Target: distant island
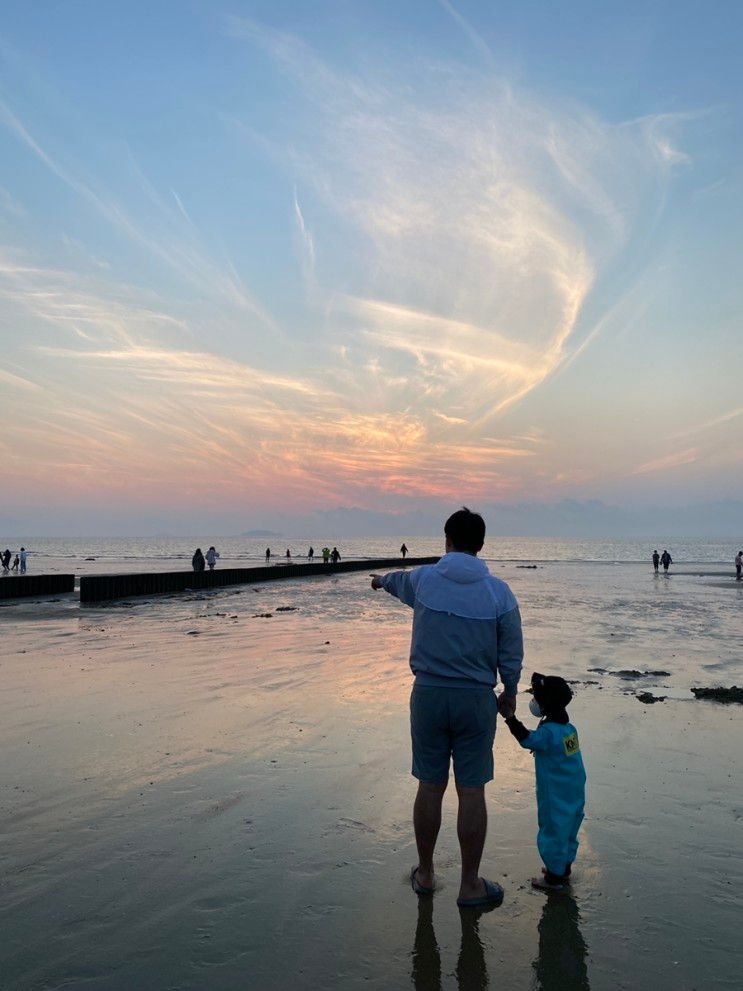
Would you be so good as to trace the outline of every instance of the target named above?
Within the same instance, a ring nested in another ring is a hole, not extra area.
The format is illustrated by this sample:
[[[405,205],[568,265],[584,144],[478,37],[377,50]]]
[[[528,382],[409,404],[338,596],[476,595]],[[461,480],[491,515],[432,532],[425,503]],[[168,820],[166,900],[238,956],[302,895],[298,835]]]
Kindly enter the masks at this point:
[[[281,533],[275,531],[262,529],[256,529],[241,533],[240,537],[261,538],[265,538],[282,537]]]

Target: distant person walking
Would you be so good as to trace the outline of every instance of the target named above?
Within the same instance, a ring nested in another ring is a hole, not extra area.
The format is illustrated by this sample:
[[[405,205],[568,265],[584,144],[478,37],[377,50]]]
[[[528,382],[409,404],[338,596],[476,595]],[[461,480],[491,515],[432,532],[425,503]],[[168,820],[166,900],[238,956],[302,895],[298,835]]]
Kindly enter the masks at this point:
[[[220,555],[215,549],[213,545],[207,551],[205,560],[209,568],[209,570],[213,570]]]
[[[461,854],[461,880],[457,899],[460,907],[494,907],[504,899],[501,885],[478,876],[487,830],[487,811],[483,789],[494,774],[493,749],[498,708],[507,719],[515,714],[518,684],[523,662],[523,640],[519,606],[507,583],[490,574],[486,564],[477,557],[484,544],[485,524],[481,516],[465,508],[450,516],[444,527],[446,553],[436,564],[372,577],[372,589],[383,589],[414,609],[410,662],[415,678],[410,701],[410,721],[413,753],[412,774],[419,782],[413,815],[419,862],[409,876],[414,893],[430,897],[436,886],[433,857],[441,820],[442,798],[447,787],[452,757],[458,802],[458,832]],[[505,688],[497,704],[494,692],[499,679]]]
[[[664,572],[667,576],[669,567],[673,562],[670,554],[665,548],[660,560],[664,568]]]
[[[2,555],[2,566],[4,574],[8,574],[10,565],[11,557],[11,552],[9,548],[6,548]]]
[[[265,553],[265,559],[266,565],[270,565],[271,552],[270,547],[267,547]]]
[[[736,574],[736,580],[740,582],[742,578],[743,562],[743,549],[737,553],[735,560]]]
[[[660,557],[657,549],[653,551],[652,560],[654,568],[654,573],[658,575],[659,569]]]
[[[337,564],[341,560],[341,556],[337,548],[335,545],[330,555],[331,561],[333,565]]]
[[[20,573],[25,575],[27,566],[27,552],[25,547],[20,547]]]
[[[287,547],[285,556],[287,560],[290,560],[291,558],[291,553],[289,547],[288,549]]]
[[[400,548],[400,553],[403,559],[404,560],[408,552],[408,549],[405,543],[403,543]]]
[[[308,551],[307,557],[309,561],[313,561],[314,559],[314,549],[311,545]]]
[[[322,548],[321,552],[324,564],[328,564],[330,559],[330,555],[331,553],[329,548],[326,546]]]
[[[197,548],[192,558],[192,565],[194,572],[203,572],[205,569],[205,558],[200,548]]]

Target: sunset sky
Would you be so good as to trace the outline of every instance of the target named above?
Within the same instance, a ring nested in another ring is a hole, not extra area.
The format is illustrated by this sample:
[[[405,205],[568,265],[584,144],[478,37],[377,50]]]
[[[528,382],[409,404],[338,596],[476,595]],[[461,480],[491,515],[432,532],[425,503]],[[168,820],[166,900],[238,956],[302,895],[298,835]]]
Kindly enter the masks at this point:
[[[8,0],[0,27],[0,397],[2,401],[0,531],[8,533],[147,533],[151,528],[230,533],[263,525],[286,530],[322,511],[355,508],[354,525],[363,534],[365,514],[436,514],[440,507],[538,504],[593,500],[637,514],[690,506],[743,500],[743,225],[741,3],[443,1],[24,3]]]

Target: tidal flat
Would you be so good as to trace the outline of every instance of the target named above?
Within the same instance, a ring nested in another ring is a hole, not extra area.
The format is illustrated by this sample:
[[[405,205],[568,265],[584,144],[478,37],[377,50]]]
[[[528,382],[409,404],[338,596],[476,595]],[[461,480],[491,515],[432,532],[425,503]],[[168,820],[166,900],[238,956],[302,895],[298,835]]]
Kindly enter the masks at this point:
[[[437,864],[439,888],[432,901],[417,901],[406,878],[415,861],[407,709],[411,680],[407,660],[411,612],[383,593],[372,593],[363,574],[85,608],[71,599],[1,607],[0,796],[0,986],[5,989],[246,989],[268,991],[290,988],[561,989],[684,991],[739,987],[743,861],[741,788],[742,708],[694,698],[691,687],[742,685],[743,590],[708,585],[691,575],[656,580],[644,566],[555,563],[533,570],[493,566],[512,586],[521,604],[526,638],[525,687],[531,670],[560,674],[575,682],[571,718],[578,728],[588,774],[587,811],[571,896],[543,896],[528,886],[538,867],[533,761],[500,725],[496,738],[496,779],[487,789],[490,826],[482,872],[505,887],[503,907],[477,918],[456,908],[458,862],[453,787],[447,793]],[[643,706],[636,697],[645,691],[665,700]],[[525,700],[519,714],[531,725]]]

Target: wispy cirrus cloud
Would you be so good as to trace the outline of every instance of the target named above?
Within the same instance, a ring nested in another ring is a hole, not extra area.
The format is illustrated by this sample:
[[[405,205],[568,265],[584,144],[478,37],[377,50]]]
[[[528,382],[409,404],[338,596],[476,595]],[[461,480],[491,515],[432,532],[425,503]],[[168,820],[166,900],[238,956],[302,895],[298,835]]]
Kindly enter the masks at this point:
[[[481,56],[491,69],[495,69],[495,64],[492,51],[484,40],[482,36],[462,14],[460,10],[449,0],[439,0],[439,4],[460,28],[474,49]]]
[[[668,136],[677,119],[667,114],[615,126],[577,106],[541,103],[498,78],[491,63],[485,73],[419,58],[403,77],[388,63],[354,73],[335,70],[299,38],[244,19],[230,18],[229,33],[263,50],[296,86],[296,102],[280,126],[261,136],[261,143],[325,210],[325,223],[314,222],[313,245],[318,247],[338,220],[347,225],[358,252],[338,284],[327,265],[317,275],[326,295],[333,339],[365,374],[372,368],[382,393],[385,379],[393,384],[388,400],[396,403],[400,367],[405,368],[411,402],[445,399],[468,418],[474,431],[540,386],[588,339],[593,327],[581,323],[583,308],[593,288],[643,236],[649,200],[655,202],[668,165],[684,161]],[[478,48],[485,45],[453,4],[442,4]]]
[[[672,439],[677,439],[696,435],[707,431],[731,422],[743,415],[743,406],[739,406],[716,416],[696,424],[672,435]]]
[[[305,221],[299,201],[296,187],[295,186],[293,205],[300,245],[300,252],[302,268],[305,281],[310,287],[315,285],[315,269],[316,263],[314,238]]]
[[[0,381],[14,389],[21,389],[36,392],[42,391],[40,385],[30,379],[0,367]]]
[[[246,288],[228,261],[219,266],[200,246],[198,234],[178,195],[171,190],[174,209],[142,172],[130,153],[129,162],[147,204],[146,219],[139,219],[110,192],[104,188],[97,189],[92,181],[76,174],[73,168],[60,163],[56,156],[47,151],[7,103],[0,99],[0,120],[52,173],[119,233],[147,252],[155,259],[175,272],[196,292],[219,300],[224,304],[250,313],[267,325],[275,329],[273,318]]]
[[[700,452],[698,448],[691,448],[676,452],[658,458],[642,464],[636,467],[632,473],[635,475],[640,475],[669,470],[697,461]]]

